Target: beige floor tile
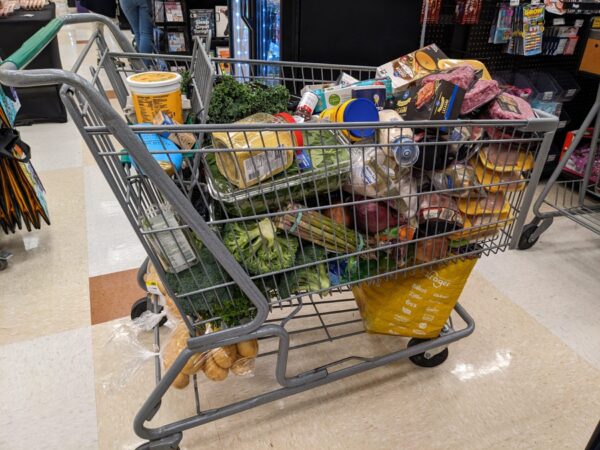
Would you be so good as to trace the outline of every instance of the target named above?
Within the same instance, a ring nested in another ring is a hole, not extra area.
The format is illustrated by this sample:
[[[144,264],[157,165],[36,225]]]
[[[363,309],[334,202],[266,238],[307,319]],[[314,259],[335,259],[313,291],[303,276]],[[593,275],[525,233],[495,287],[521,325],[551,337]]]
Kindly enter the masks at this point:
[[[509,448],[538,449],[581,449],[588,440],[600,414],[600,371],[593,368],[520,308],[508,300],[480,275],[476,274],[469,281],[461,301],[477,321],[477,328],[473,336],[452,345],[448,362],[435,369],[418,368],[405,361],[396,363],[268,404],[184,433],[183,448],[275,448],[494,449]],[[100,448],[125,448],[136,440],[126,423],[149,390],[152,373],[148,362],[143,371],[145,387],[140,376],[131,377],[126,387],[117,396],[97,387]],[[351,338],[291,352],[289,375],[350,355],[373,356],[395,347],[403,348],[406,338],[361,335]],[[274,358],[258,358],[256,373],[252,378],[231,378],[221,383],[211,383],[200,377],[200,385],[206,396],[202,403],[209,407],[217,407],[276,386],[273,380]],[[95,356],[97,379],[102,379],[99,369],[106,374],[124,372],[116,366],[123,363],[122,354],[115,345],[106,342],[110,334],[110,325],[94,326]],[[194,414],[192,390],[170,392],[163,405],[160,420]],[[151,349],[149,336],[145,336],[145,346]],[[127,412],[115,417],[115,411]]]
[[[90,326],[25,341],[0,346],[0,448],[8,450],[22,450],[39,449],[92,450],[97,449],[97,436],[91,340]]]
[[[46,189],[52,226],[44,225],[41,229],[30,233],[24,231],[2,238],[0,247],[6,248],[14,254],[8,269],[0,273],[0,315],[2,322],[0,329],[0,345],[90,325],[89,291],[83,174],[82,168],[39,172]]]

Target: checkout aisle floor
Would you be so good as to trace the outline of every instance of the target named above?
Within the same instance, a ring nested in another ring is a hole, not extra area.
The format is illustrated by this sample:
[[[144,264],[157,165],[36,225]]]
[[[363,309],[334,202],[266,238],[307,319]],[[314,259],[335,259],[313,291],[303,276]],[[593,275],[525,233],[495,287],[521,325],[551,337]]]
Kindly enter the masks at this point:
[[[474,335],[451,346],[449,361],[436,369],[420,369],[404,361],[288,398],[186,433],[182,448],[233,448],[546,449],[582,449],[600,416],[600,238],[560,218],[529,252],[514,251],[480,260],[460,300],[478,323]],[[33,233],[0,238],[0,245],[15,253],[8,270],[0,274],[0,449],[132,449],[141,441],[132,432],[132,419],[153,384],[153,363],[135,364],[138,348],[115,338],[117,331],[129,331],[128,306],[141,295],[133,277],[144,253],[72,123],[34,126],[20,130],[33,149],[33,160],[46,186],[53,225]],[[402,346],[401,338],[361,336],[324,346],[322,352],[307,350],[293,355],[292,370],[323,363],[326,351],[373,354],[383,347]],[[207,406],[212,407],[272,385],[272,359],[259,359],[256,377],[206,386]],[[156,421],[160,423],[194,413],[193,401],[189,391],[170,392]],[[59,36],[64,67],[73,61],[87,31],[84,25],[66,27]],[[150,350],[150,335],[140,335],[140,344]]]

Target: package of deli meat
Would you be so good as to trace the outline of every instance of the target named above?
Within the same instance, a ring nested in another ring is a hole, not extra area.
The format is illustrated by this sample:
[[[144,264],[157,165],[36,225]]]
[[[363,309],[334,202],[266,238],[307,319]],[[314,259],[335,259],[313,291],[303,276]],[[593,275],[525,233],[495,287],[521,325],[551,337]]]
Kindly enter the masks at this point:
[[[500,89],[497,81],[493,80],[486,80],[480,79],[475,84],[465,95],[461,108],[460,114],[463,115],[468,114],[495,99],[500,93]]]

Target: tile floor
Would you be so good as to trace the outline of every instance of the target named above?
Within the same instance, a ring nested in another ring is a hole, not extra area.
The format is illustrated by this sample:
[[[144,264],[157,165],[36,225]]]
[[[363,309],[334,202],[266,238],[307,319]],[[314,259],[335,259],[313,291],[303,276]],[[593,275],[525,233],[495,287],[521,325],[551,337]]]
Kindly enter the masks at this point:
[[[406,362],[397,363],[263,406],[185,433],[183,449],[222,448],[547,449],[582,449],[600,417],[600,276],[600,238],[568,221],[559,219],[531,251],[513,251],[480,261],[460,300],[478,323],[474,335],[451,346],[449,361],[435,369],[419,369]],[[142,442],[132,431],[132,420],[154,382],[151,335],[135,331],[126,317],[128,306],[139,295],[134,273],[145,255],[72,122],[64,124],[37,125],[20,129],[25,141],[32,145],[34,163],[46,187],[53,225],[38,231],[0,237],[0,246],[14,252],[9,269],[0,274],[0,449],[132,449]],[[323,363],[331,353],[372,355],[405,345],[405,339],[371,335],[356,337],[322,346],[322,351],[300,350],[291,355],[290,374]],[[272,357],[258,359],[255,377],[216,384],[202,382],[204,404],[210,408],[274,386]],[[195,414],[190,388],[168,393],[151,427]],[[59,36],[63,65],[68,68],[80,51],[89,26],[66,26]],[[58,13],[67,12],[61,2]]]

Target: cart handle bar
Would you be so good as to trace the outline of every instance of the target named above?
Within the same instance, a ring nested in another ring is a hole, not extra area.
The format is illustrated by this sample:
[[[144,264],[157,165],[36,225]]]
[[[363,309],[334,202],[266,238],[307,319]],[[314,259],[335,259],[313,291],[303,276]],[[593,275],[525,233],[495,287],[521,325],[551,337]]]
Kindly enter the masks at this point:
[[[110,30],[122,50],[126,52],[135,52],[135,50],[124,34],[119,30],[118,26],[107,17],[98,14],[88,13],[81,14],[71,14],[55,18],[46,25],[40,29],[22,44],[20,48],[2,62],[2,64],[10,62],[18,69],[25,68],[57,35],[64,25],[71,24],[96,22],[100,25],[106,25]]]

